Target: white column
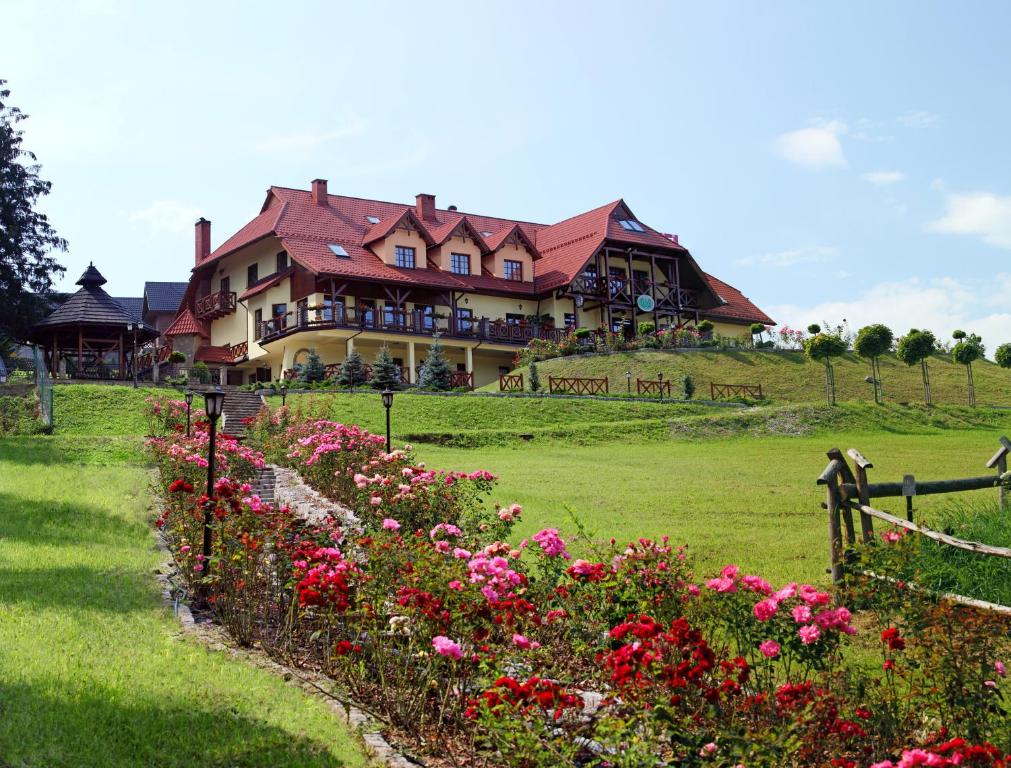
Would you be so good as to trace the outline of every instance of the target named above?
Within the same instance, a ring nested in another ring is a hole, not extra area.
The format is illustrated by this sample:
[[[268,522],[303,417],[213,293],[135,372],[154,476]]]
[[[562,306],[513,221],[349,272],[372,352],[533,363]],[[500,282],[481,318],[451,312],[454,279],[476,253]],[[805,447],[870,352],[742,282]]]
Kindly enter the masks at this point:
[[[415,346],[415,341],[408,341],[408,383],[415,383],[416,375],[415,371],[416,367]]]
[[[466,372],[472,374],[473,372],[473,349],[468,345],[465,349],[465,364]]]

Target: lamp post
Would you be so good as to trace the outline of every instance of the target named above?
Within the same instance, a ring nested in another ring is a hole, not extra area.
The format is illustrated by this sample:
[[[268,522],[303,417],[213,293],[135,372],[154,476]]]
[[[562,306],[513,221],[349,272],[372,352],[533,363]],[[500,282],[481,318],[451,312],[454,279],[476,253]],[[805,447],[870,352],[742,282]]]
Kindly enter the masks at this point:
[[[193,392],[190,390],[186,390],[184,397],[186,405],[186,438],[190,437],[191,433],[191,409],[193,397]]]
[[[203,532],[203,543],[202,547],[204,571],[205,577],[208,573],[211,553],[211,532],[212,500],[214,495],[215,467],[216,460],[215,449],[217,420],[222,416],[224,395],[219,386],[212,391],[204,393],[206,414],[209,421],[209,437],[207,486],[206,493],[208,501],[204,511]]]
[[[664,390],[663,387],[663,373],[658,371],[658,375],[659,387],[658,386],[659,394],[659,399],[662,403]]]
[[[286,381],[283,381],[280,386],[280,390],[282,398],[282,407],[284,407],[286,403],[286,396],[288,387]]]
[[[133,374],[133,387],[138,388],[137,351],[137,337],[138,323],[127,323],[127,330],[133,333],[132,351],[131,366]]]
[[[391,411],[394,393],[388,387],[381,392],[382,401],[386,414],[386,452],[391,453]]]
[[[631,386],[632,372],[628,369],[625,374],[626,379],[627,383],[627,390],[628,394],[631,394]]]

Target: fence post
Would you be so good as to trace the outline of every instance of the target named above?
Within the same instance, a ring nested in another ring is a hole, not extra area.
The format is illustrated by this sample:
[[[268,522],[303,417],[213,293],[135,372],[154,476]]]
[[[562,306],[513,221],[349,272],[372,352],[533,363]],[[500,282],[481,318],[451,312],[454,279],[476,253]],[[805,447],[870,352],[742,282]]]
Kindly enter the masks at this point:
[[[710,385],[711,393],[711,400],[716,400],[715,390],[715,386],[713,382],[712,381]]]
[[[842,536],[841,532],[839,503],[840,499],[836,477],[832,477],[826,485],[826,507],[828,514],[828,528],[830,544],[831,562],[831,576],[834,584],[842,583],[843,577]]]
[[[913,522],[913,514],[912,497],[916,495],[916,483],[914,475],[909,474],[903,476],[903,495],[906,500],[906,514],[908,522]]]
[[[847,543],[851,546],[856,545],[856,540],[852,512],[841,492],[837,493],[837,495],[843,521],[845,525],[847,536]],[[842,453],[837,447],[827,452],[828,459],[839,461],[840,465],[839,474],[841,478],[841,482],[855,484],[855,479]]]
[[[991,459],[985,464],[989,468],[996,468],[998,477],[1000,477],[1007,472],[1007,457],[1010,450],[1011,452],[1011,442],[1003,435],[1000,439],[1001,446]],[[1001,481],[998,485],[998,499],[1001,510],[1005,509],[1006,495],[1004,485]]]
[[[869,506],[870,499],[867,478],[867,469],[873,468],[873,464],[864,457],[855,449],[850,449],[846,452],[854,462],[855,468],[855,482],[857,489],[859,503],[863,506]],[[862,540],[865,545],[873,540],[873,523],[870,516],[861,510],[860,515]]]

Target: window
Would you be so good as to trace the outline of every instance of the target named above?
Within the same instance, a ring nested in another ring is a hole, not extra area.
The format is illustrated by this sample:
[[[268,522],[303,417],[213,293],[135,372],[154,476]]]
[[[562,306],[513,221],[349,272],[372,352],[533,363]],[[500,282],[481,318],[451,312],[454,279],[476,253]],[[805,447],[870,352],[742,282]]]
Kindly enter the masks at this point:
[[[473,310],[469,308],[457,308],[457,333],[470,333],[473,329]]]
[[[256,333],[256,337],[260,338],[262,334],[261,329],[262,324],[263,320],[263,312],[262,308],[259,308],[254,311],[254,332]]]
[[[522,281],[522,262],[513,260],[504,260],[504,278],[507,280]]]
[[[285,270],[288,266],[288,256],[287,252],[283,251],[276,254],[276,272],[280,273]]]
[[[423,330],[432,330],[435,326],[435,322],[433,317],[434,309],[431,305],[414,304],[415,312],[419,314],[421,318],[421,322]]]
[[[226,293],[230,292],[230,276],[225,276],[220,279],[219,288],[220,293]]]
[[[285,315],[287,312],[287,305],[284,303],[272,304],[272,317],[277,317]]]
[[[564,313],[564,323],[565,327],[570,327],[570,328],[575,326],[575,313]]]
[[[505,319],[508,325],[519,325],[525,318],[525,316],[521,314],[511,313],[506,313]]]
[[[377,224],[380,222],[380,218],[376,216],[372,215],[369,215],[365,217],[370,224]]]
[[[498,366],[499,375],[507,375],[511,373],[511,369],[507,366]]]
[[[399,246],[395,246],[395,266],[403,268],[415,268],[415,250],[413,247]]]
[[[258,264],[254,263],[247,267],[247,289],[254,286],[258,281]]]
[[[643,232],[645,231],[640,223],[631,219],[623,219],[618,222],[622,228],[628,231]]]
[[[343,258],[350,258],[348,252],[341,245],[335,244],[329,244],[328,247],[334,255]]]
[[[456,366],[456,371],[458,372],[465,373],[466,371],[466,367],[464,363],[457,363]]]
[[[375,321],[375,301],[372,299],[359,299],[360,315],[359,319],[362,324],[370,327],[374,325]]]
[[[467,254],[451,253],[451,272],[455,274],[468,275],[470,274],[470,256]]]

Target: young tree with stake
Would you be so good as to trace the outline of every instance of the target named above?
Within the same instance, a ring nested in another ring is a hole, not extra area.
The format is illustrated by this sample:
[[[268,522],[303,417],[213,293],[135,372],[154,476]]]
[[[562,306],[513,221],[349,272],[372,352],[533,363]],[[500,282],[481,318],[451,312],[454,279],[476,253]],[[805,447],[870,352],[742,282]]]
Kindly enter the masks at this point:
[[[873,386],[874,399],[876,403],[881,404],[882,390],[879,357],[890,350],[894,337],[893,331],[883,324],[874,324],[861,328],[858,332],[854,344],[854,351],[860,356],[866,358],[870,361],[871,373],[870,379]]]
[[[928,330],[919,330],[914,328],[899,340],[896,351],[896,356],[908,366],[920,363],[924,392],[924,404],[931,406],[931,393],[927,360],[936,350],[936,340],[934,334]]]

